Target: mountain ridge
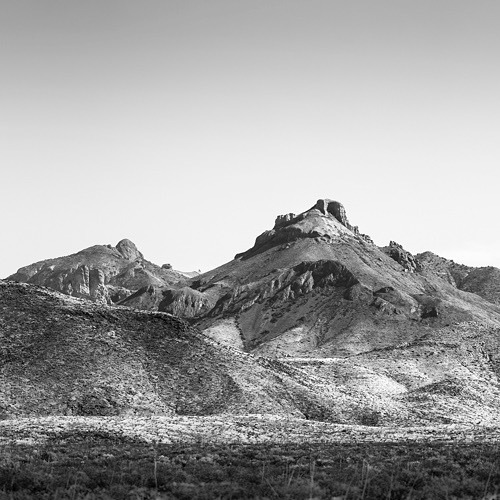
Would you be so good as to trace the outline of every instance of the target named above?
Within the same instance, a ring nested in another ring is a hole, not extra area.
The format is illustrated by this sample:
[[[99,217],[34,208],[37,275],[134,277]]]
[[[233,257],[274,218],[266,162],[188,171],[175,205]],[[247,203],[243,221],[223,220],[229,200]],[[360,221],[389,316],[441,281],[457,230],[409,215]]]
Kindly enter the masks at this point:
[[[13,281],[24,282],[45,286],[72,296],[91,299],[101,303],[110,304],[122,300],[142,287],[152,285],[163,286],[182,282],[188,278],[185,274],[175,270],[169,265],[158,266],[146,260],[133,242],[127,239],[121,239],[115,247],[108,245],[95,245],[63,257],[47,259],[22,267],[15,273],[5,279]]]

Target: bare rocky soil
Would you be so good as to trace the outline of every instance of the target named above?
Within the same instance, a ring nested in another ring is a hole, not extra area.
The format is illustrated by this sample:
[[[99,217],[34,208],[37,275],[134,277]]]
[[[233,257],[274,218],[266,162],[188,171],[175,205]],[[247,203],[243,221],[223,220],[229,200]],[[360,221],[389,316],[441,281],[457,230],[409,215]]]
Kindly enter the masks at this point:
[[[498,443],[500,436],[500,427],[496,426],[447,424],[427,426],[401,427],[397,426],[385,427],[337,424],[263,414],[247,414],[245,415],[221,415],[201,417],[190,416],[113,417],[64,417],[60,416],[21,418],[0,421],[0,444],[13,443],[23,443],[42,444],[53,438],[68,434],[102,433],[111,437],[154,443],[173,444],[217,444],[238,445],[275,443],[285,445],[289,444],[378,443],[400,443],[409,445],[417,443]]]

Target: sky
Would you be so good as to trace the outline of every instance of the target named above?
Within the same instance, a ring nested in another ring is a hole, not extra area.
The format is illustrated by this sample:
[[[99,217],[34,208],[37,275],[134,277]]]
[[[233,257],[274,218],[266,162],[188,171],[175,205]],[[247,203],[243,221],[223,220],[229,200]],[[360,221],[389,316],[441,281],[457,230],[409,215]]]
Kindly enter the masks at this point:
[[[183,270],[208,270],[231,260],[235,254],[252,246],[257,235],[273,226],[276,215],[309,209],[320,197],[343,202],[350,220],[382,246],[393,239],[415,254],[427,250],[472,266],[500,265],[499,197],[500,133],[500,2],[489,0],[82,0],[0,0],[0,277],[6,277],[24,265],[47,258],[66,255],[95,244],[115,244],[124,237],[133,240],[148,260]]]

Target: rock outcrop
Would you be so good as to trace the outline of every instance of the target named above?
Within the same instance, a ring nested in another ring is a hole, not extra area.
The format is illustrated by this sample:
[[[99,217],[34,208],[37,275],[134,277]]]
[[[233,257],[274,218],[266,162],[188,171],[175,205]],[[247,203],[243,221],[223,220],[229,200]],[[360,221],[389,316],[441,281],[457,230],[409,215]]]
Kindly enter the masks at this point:
[[[405,250],[402,246],[394,241],[390,241],[390,245],[381,249],[390,257],[397,262],[403,267],[405,271],[412,272],[419,272],[422,270],[422,266],[418,259],[409,252]]]
[[[89,292],[90,298],[99,303],[104,303],[111,304],[112,302],[110,295],[105,283],[105,276],[103,270],[97,268],[96,269],[89,270]]]
[[[354,226],[350,224],[347,215],[346,211],[344,207],[340,202],[327,199],[320,199],[313,208],[318,210],[325,215],[329,214],[334,216],[340,223],[351,231],[362,238],[366,241],[373,244],[373,241],[370,236],[360,233],[358,226]]]
[[[319,199],[313,209],[319,210],[322,214],[327,215],[329,214],[334,216],[340,223],[352,231],[358,233],[357,229],[349,223],[347,216],[346,211],[343,205],[339,202],[328,199]]]
[[[279,245],[291,244],[298,240],[306,238],[319,238],[334,239],[338,237],[347,236],[359,238],[368,243],[373,243],[370,237],[359,232],[358,227],[350,224],[347,218],[345,208],[338,202],[327,199],[319,199],[312,208],[298,215],[291,213],[277,216],[273,229],[265,231],[257,237],[254,246],[247,251],[239,254],[235,257],[245,259]]]
[[[143,254],[139,251],[134,243],[128,239],[122,239],[116,246],[116,248],[121,255],[126,259],[132,261],[138,259],[144,259]]]
[[[278,229],[287,225],[296,217],[294,213],[289,213],[282,215],[278,215],[275,221],[275,224],[273,229]]]
[[[162,300],[157,308],[161,311],[167,312],[179,317],[188,318],[198,317],[209,312],[215,305],[210,295],[188,287],[184,287],[176,290],[165,290],[163,296]]]

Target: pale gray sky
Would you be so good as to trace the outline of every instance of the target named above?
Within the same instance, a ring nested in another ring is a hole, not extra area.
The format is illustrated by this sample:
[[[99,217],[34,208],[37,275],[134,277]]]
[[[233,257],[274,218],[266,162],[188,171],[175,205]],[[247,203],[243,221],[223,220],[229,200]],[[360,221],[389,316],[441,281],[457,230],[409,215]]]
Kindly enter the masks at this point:
[[[252,245],[257,234],[272,226],[277,213],[305,211],[320,197],[334,198],[345,204],[350,220],[382,246],[392,238],[413,252],[429,250],[470,265],[500,265],[499,203],[500,121],[500,2],[493,0],[135,0],[0,0],[0,99],[1,233],[0,274],[1,278],[34,261],[72,253],[93,244],[115,243],[126,236],[135,242],[149,260],[185,270],[214,268]]]

